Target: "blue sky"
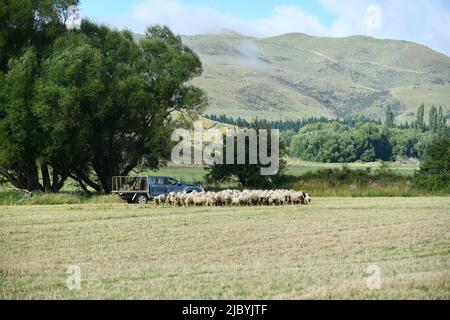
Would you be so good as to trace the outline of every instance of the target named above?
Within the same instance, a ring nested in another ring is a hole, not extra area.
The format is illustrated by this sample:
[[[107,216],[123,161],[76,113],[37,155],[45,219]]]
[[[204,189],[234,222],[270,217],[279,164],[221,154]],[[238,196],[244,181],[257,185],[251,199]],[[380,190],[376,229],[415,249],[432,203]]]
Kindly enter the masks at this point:
[[[81,0],[81,15],[120,29],[126,28],[141,33],[151,24],[165,24],[172,28],[176,33],[192,35],[210,32],[223,28],[231,29],[244,34],[263,37],[292,32],[300,32],[320,36],[340,37],[360,34],[383,38],[407,40],[421,43],[450,56],[450,1],[446,0],[284,0],[280,1],[270,0],[135,0],[128,1],[116,0]]]
[[[318,15],[323,23],[330,26],[335,18],[333,14],[325,9],[318,1],[310,0],[288,0],[286,1],[264,0],[192,0],[190,1],[183,1],[183,3],[201,6],[206,6],[221,12],[235,13],[246,19],[256,19],[268,16],[272,11],[274,7],[280,4],[287,5],[300,6],[312,13]],[[81,0],[83,13],[89,16],[114,16],[132,12],[133,7],[139,3],[144,2],[141,0],[132,0],[128,1],[118,0]]]

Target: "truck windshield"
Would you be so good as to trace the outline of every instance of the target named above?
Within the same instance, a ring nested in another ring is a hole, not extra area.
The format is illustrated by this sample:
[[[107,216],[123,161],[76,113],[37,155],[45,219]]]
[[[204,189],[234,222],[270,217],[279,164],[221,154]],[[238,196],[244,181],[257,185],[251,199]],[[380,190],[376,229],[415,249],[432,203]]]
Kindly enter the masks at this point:
[[[178,181],[172,178],[167,178],[167,184],[172,185],[174,185],[178,183]]]

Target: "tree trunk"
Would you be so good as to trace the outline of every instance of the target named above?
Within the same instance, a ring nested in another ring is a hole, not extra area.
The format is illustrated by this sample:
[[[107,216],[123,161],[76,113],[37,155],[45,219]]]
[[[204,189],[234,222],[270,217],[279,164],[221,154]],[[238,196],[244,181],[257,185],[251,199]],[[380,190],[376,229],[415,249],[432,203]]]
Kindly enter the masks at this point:
[[[101,159],[103,159],[103,161],[96,159],[94,159],[93,164],[93,168],[98,178],[102,188],[103,192],[107,194],[111,193],[112,189],[111,183],[112,181],[112,174],[109,173],[110,171],[108,167],[112,160],[106,159],[100,155]]]
[[[18,166],[21,170],[17,170],[18,174],[22,176],[23,180],[25,180],[26,185],[25,189],[29,191],[44,191],[44,189],[40,183],[39,182],[39,178],[38,169],[36,163],[33,161],[29,161],[31,162],[19,164],[19,166]]]
[[[83,190],[85,193],[90,194],[92,193],[88,190],[88,189],[84,183],[82,179],[75,175],[70,175],[71,178],[78,182],[80,186]]]
[[[50,180],[50,176],[47,163],[43,162],[41,165],[41,173],[42,175],[44,192],[49,193],[53,192],[52,187]]]
[[[54,184],[52,184],[52,188],[53,192],[59,192],[62,188],[64,185],[64,184],[68,177],[68,174],[63,174],[59,180],[60,181],[56,180]]]
[[[79,170],[72,176],[76,177],[75,181],[81,181],[82,183],[87,185],[92,188],[97,192],[102,192],[102,187],[93,181],[85,174],[81,171]],[[80,185],[81,187],[81,184]],[[82,187],[83,189],[83,186]]]
[[[98,177],[102,186],[103,192],[106,194],[110,194],[112,191],[112,175],[105,173],[104,172],[100,170],[100,171],[95,170]]]

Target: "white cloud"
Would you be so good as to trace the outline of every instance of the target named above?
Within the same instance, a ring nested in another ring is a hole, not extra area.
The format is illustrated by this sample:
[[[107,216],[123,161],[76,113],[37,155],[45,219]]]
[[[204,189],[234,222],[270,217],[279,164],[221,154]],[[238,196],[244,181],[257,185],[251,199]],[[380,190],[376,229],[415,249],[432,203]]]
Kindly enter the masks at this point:
[[[164,24],[172,28],[176,33],[187,35],[202,34],[223,28],[231,29],[242,34],[257,36],[272,36],[292,32],[299,32],[322,36],[347,36],[360,34],[382,38],[399,39],[412,41],[427,45],[434,49],[450,55],[450,10],[443,4],[443,0],[342,0],[319,0],[324,8],[335,15],[336,19],[331,26],[324,25],[318,17],[298,6],[286,5],[276,6],[268,17],[252,20],[242,18],[238,13],[221,12],[203,5],[193,5],[185,3],[180,0],[143,0],[133,8],[131,16],[111,18],[110,24],[120,28],[126,27],[136,32],[144,32],[146,27],[151,24]]]
[[[336,20],[330,28],[330,35],[335,36],[344,36],[360,34],[373,36],[379,38],[398,39],[412,41],[429,46],[434,49],[450,55],[450,12],[447,6],[443,4],[443,1],[435,0],[398,0],[394,1],[390,0],[320,0],[324,7],[337,16]],[[380,9],[380,23],[379,28],[369,28],[367,24],[367,8],[375,4]]]
[[[318,17],[313,15],[299,7],[293,6],[285,6],[281,5],[274,8],[271,17],[256,20],[251,22],[254,33],[263,36],[270,36],[293,32],[299,32],[317,35],[328,35],[328,29],[323,25]]]
[[[143,32],[148,24],[152,24],[156,23],[170,26],[173,31],[180,34],[186,35],[203,34],[221,28],[229,28],[238,31],[245,31],[249,26],[246,21],[235,15],[216,11],[205,6],[195,5],[190,5],[174,0],[148,0],[140,3],[135,6],[132,13],[132,19],[138,23],[141,27],[139,31]]]
[[[327,35],[327,29],[321,22],[319,17],[313,15],[297,6],[280,5],[275,7],[269,17],[253,20],[248,20],[244,19],[235,13],[219,12],[205,6],[185,4],[177,0],[145,0],[136,5],[133,10],[131,19],[139,29],[135,31],[143,32],[148,24],[156,23],[168,25],[177,33],[187,35],[202,34],[225,28],[230,29],[243,34],[255,36],[270,36],[293,32],[300,32],[319,35]]]

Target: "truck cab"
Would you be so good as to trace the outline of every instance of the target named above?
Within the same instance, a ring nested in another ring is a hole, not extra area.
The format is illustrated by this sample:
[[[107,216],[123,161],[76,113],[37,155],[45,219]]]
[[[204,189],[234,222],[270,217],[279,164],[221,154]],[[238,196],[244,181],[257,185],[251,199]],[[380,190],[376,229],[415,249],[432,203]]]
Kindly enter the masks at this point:
[[[135,203],[144,204],[153,199],[155,196],[166,195],[172,192],[189,193],[194,191],[198,192],[202,192],[205,190],[199,185],[191,184],[187,184],[171,177],[161,176],[149,176],[145,177],[113,177],[112,186],[112,193],[118,195],[129,203]]]

